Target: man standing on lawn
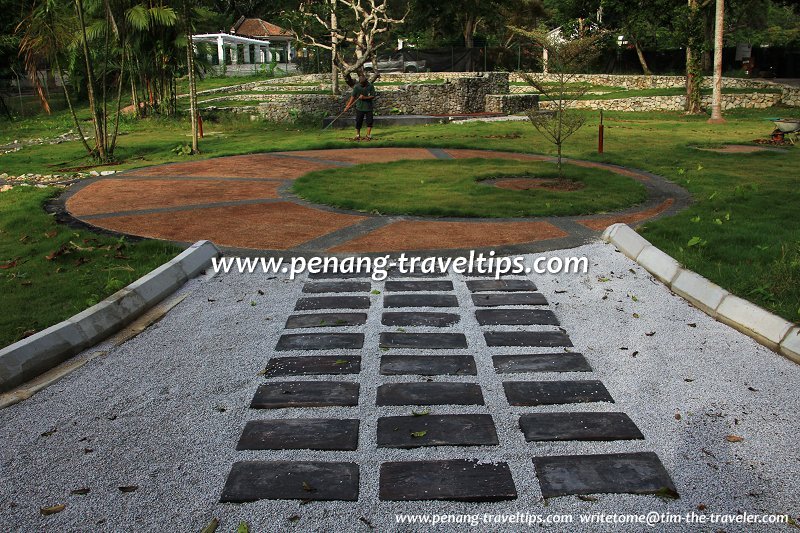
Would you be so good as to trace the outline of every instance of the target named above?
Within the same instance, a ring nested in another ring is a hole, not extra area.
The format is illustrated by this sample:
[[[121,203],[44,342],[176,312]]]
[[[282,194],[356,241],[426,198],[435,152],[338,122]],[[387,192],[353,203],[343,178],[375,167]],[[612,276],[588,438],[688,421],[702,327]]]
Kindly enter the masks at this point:
[[[360,141],[362,125],[366,120],[367,130],[367,134],[365,140],[370,141],[374,117],[373,116],[373,101],[376,95],[374,85],[370,83],[365,75],[361,74],[359,77],[359,82],[353,86],[352,94],[346,106],[345,111],[349,110],[355,102],[356,114],[356,124],[357,136],[352,140]]]

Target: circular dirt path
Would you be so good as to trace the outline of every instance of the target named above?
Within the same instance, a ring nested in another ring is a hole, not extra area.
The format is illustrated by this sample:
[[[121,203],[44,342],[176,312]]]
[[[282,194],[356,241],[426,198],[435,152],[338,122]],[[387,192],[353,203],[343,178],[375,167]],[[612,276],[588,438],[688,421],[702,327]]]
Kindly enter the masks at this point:
[[[311,171],[367,163],[381,163],[400,160],[494,158],[527,161],[552,161],[549,156],[470,149],[384,148],[350,148],[241,155],[147,167],[84,181],[70,189],[60,200],[69,215],[87,224],[111,232],[183,243],[207,239],[229,251],[244,250],[267,254],[290,252],[296,255],[344,253],[380,253],[407,252],[457,254],[466,250],[491,248],[499,253],[525,253],[574,247],[591,240],[608,225],[618,222],[634,224],[676,212],[690,203],[686,190],[652,173],[607,164],[567,159],[570,164],[607,170],[643,182],[649,194],[646,203],[618,212],[586,216],[492,219],[385,216],[345,211],[306,202],[290,193],[293,180]]]

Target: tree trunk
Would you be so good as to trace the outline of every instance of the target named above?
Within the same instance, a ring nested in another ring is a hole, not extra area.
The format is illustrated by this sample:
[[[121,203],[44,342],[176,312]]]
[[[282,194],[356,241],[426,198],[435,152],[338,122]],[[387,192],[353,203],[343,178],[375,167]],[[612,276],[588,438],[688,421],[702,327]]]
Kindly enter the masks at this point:
[[[634,45],[636,53],[644,74],[649,76],[653,74],[649,68],[641,48],[636,40],[632,40]]]
[[[190,115],[191,119],[192,147],[192,154],[199,153],[198,140],[198,118],[196,98],[196,91],[194,65],[194,59],[193,40],[191,32],[191,25],[188,19],[188,7],[187,10],[186,19],[187,28],[186,32],[187,38],[187,62],[189,85]]]
[[[83,54],[85,62],[87,81],[86,79],[87,93],[91,113],[93,119],[95,134],[95,151],[97,156],[101,161],[105,162],[107,158],[103,137],[101,118],[98,113],[95,97],[94,85],[95,83],[93,66],[89,48],[84,14],[82,0],[75,0],[76,8],[81,35],[81,41]]]
[[[721,103],[722,105],[722,60],[724,23],[724,0],[716,0],[715,19],[714,73],[713,74],[713,90],[711,112],[711,117],[708,122],[717,124],[726,122],[722,116]]]
[[[695,49],[695,44],[697,44],[696,33],[696,28],[699,14],[698,13],[697,0],[688,0],[689,10],[689,17],[688,26],[690,34],[687,36],[686,55],[686,110],[687,114],[698,114],[702,112],[701,107],[701,94],[700,90],[701,78],[700,62]]]
[[[121,108],[122,88],[124,81],[124,77],[126,58],[126,56],[124,45],[121,50],[121,61],[118,86],[117,85],[116,105],[114,127],[114,131],[111,138],[109,151],[113,154],[116,144],[119,129],[119,125],[121,113]]]
[[[336,36],[338,29],[337,13],[336,12],[337,0],[330,0],[331,6],[331,38],[332,42],[331,47],[331,75],[332,95],[340,95],[338,67],[336,63],[336,57],[338,44],[338,40]]]
[[[81,141],[88,154],[92,155],[93,152],[85,137],[70,98],[68,89],[64,80],[65,80],[57,54],[54,57],[54,64],[58,71],[65,97],[66,102],[75,126]]]
[[[466,70],[471,72],[474,71],[474,66],[473,62],[472,49],[474,46],[474,34],[476,26],[476,18],[472,15],[468,15],[464,27],[464,40],[465,46],[468,50],[468,54]]]

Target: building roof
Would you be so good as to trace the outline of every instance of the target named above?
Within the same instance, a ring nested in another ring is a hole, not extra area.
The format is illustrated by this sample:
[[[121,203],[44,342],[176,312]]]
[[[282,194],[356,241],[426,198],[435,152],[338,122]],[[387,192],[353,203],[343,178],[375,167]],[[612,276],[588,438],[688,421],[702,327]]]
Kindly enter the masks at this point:
[[[236,22],[231,29],[232,34],[240,35],[255,38],[277,38],[275,37],[292,38],[292,33],[278,26],[258,18],[246,18],[242,16]]]

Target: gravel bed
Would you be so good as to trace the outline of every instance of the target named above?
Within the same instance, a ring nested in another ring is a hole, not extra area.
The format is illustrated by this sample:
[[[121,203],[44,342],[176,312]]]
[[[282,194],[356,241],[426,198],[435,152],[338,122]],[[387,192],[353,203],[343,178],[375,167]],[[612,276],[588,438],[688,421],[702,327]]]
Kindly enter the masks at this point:
[[[594,373],[514,374],[511,379],[601,379],[617,403],[571,406],[509,407],[491,361],[490,354],[548,352],[554,349],[486,349],[463,276],[452,276],[461,307],[462,322],[445,330],[465,333],[471,350],[441,351],[475,356],[479,376],[435,377],[435,381],[480,381],[486,406],[433,407],[431,413],[492,413],[501,447],[447,447],[407,450],[375,449],[376,417],[410,414],[409,407],[375,407],[378,383],[424,380],[413,376],[379,376],[378,333],[395,329],[380,325],[383,294],[373,295],[367,325],[340,329],[365,332],[364,351],[328,350],[325,355],[362,355],[360,404],[357,408],[290,409],[258,412],[247,409],[286,320],[301,292],[303,281],[263,275],[229,275],[194,279],[183,288],[189,297],[148,330],[24,402],[0,411],[0,526],[11,531],[198,531],[214,517],[220,519],[220,531],[234,531],[243,520],[255,531],[359,531],[416,530],[396,524],[395,513],[468,514],[572,514],[613,513],[670,512],[800,514],[800,456],[797,452],[800,367],[690,306],[609,245],[595,243],[572,249],[548,252],[546,256],[588,256],[591,267],[587,275],[532,276],[574,343],[573,351],[584,353]],[[587,501],[570,495],[543,503],[531,460],[533,456],[656,451],[682,496],[676,501],[651,496],[599,495]],[[383,461],[452,458],[509,462],[519,496],[518,500],[490,503],[378,502],[378,467]],[[262,501],[245,504],[219,504],[219,496],[233,462],[246,459],[356,461],[361,465],[359,502]],[[361,418],[358,452],[270,451],[238,452],[234,449],[245,423],[254,418],[320,417]],[[526,443],[517,423],[520,413],[551,411],[620,411],[628,414],[646,436],[644,441]],[[583,525],[575,523],[558,531],[653,530],[645,526]],[[776,527],[751,525],[706,527],[711,531],[770,531]],[[43,517],[40,508],[64,503],[64,511]],[[478,530],[520,530],[520,526],[479,525]],[[659,526],[663,530],[698,530],[685,526]],[[470,526],[447,525],[435,530],[461,530]],[[404,328],[410,332],[440,331],[436,328]],[[372,288],[383,292],[383,282],[372,282]],[[336,376],[333,380],[352,380],[355,376]],[[744,440],[729,443],[731,434]],[[87,495],[70,492],[89,488]]]

